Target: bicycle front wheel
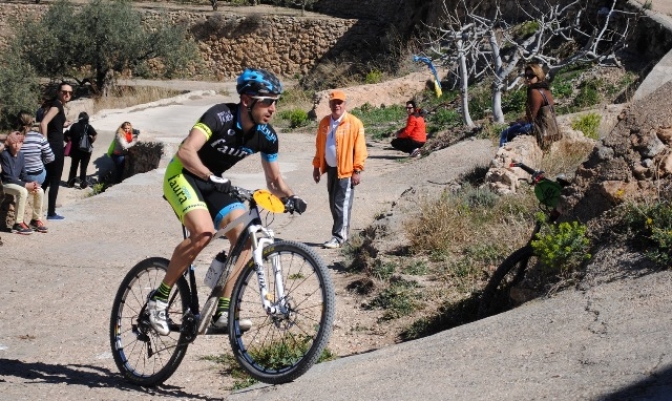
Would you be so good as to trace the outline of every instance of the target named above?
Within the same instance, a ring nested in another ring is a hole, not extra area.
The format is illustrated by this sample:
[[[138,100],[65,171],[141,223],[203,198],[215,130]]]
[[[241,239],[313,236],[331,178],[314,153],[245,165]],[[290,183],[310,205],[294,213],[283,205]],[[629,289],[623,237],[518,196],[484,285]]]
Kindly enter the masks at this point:
[[[314,251],[299,242],[280,241],[263,249],[263,268],[270,302],[286,304],[286,311],[266,311],[262,308],[260,289],[255,263],[252,259],[244,268],[234,288],[230,312],[229,337],[234,355],[242,367],[255,379],[270,384],[280,384],[294,380],[303,374],[319,360],[331,334],[335,308],[334,291],[329,273],[324,263]],[[280,299],[277,293],[278,283],[284,288],[284,298]],[[242,332],[240,327],[243,320],[246,326],[252,325],[249,331]],[[274,268],[280,273],[276,277]]]
[[[481,318],[500,313],[511,308],[515,303],[511,296],[512,288],[524,278],[528,265],[536,259],[531,246],[528,245],[517,250],[504,260],[490,279],[482,293],[477,317]]]
[[[188,307],[190,296],[190,291],[185,279],[181,278],[173,288],[169,299],[168,316],[171,332],[166,336],[158,335],[150,325],[146,308],[149,295],[154,289],[158,288],[166,272],[169,260],[161,258],[150,258],[142,261],[132,268],[123,280],[115,298],[110,321],[110,339],[113,358],[120,371],[129,382],[144,386],[154,386],[162,383],[172,375],[185,355],[188,344],[180,330],[181,320]]]

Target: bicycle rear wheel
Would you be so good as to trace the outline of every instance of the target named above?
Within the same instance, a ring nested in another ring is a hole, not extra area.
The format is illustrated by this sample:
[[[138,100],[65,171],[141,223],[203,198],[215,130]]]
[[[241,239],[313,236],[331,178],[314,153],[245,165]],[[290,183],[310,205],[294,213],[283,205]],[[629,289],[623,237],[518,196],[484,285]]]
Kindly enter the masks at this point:
[[[185,355],[189,342],[183,338],[187,335],[180,332],[182,318],[188,307],[190,296],[190,291],[185,279],[181,278],[172,289],[169,300],[168,315],[171,332],[166,336],[161,336],[153,330],[149,322],[146,307],[149,294],[160,285],[168,266],[168,260],[161,258],[150,258],[142,261],[132,268],[123,280],[115,298],[110,321],[110,339],[113,358],[120,371],[129,382],[144,386],[154,386],[162,383],[172,375]]]
[[[530,263],[534,264],[535,257],[531,246],[528,245],[517,250],[504,260],[490,279],[482,293],[477,317],[481,318],[500,313],[511,308],[515,303],[510,296],[512,288],[524,278],[527,267]]]
[[[281,241],[267,247],[263,251],[264,268],[271,303],[280,301],[276,292],[276,279],[272,266],[281,267],[281,276],[288,312],[267,313],[261,306],[261,294],[253,260],[246,264],[234,288],[230,312],[229,338],[234,355],[242,367],[254,378],[265,383],[276,384],[290,382],[305,373],[320,357],[331,335],[335,306],[334,291],[328,270],[318,255],[312,250],[301,243]],[[241,332],[239,322],[245,318],[253,322],[250,331]]]

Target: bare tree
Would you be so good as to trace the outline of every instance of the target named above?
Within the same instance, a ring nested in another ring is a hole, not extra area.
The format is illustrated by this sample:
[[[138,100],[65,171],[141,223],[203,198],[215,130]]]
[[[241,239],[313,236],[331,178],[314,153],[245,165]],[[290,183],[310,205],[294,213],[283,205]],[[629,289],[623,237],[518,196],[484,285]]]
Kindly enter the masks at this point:
[[[472,22],[467,22],[464,17],[468,14],[464,0],[458,5],[463,7],[450,10],[444,0],[443,5],[443,13],[445,17],[438,26],[428,26],[428,35],[421,43],[427,47],[432,56],[437,57],[441,64],[449,67],[449,73],[455,77],[461,96],[461,112],[464,124],[470,127],[474,126],[469,110],[468,86],[471,79],[477,79],[483,74],[475,69],[477,64],[473,58],[478,56],[479,41],[481,36],[476,30],[477,26]]]
[[[502,93],[519,85],[520,76],[517,72],[525,62],[547,63],[551,76],[561,68],[579,62],[619,65],[616,52],[626,46],[626,41],[637,15],[617,8],[626,0],[611,0],[611,7],[602,7],[592,19],[587,16],[587,1],[577,0],[563,6],[546,1],[541,5],[530,0],[524,5],[518,2],[518,6],[526,17],[525,21],[513,24],[504,18],[498,2],[491,18],[475,13],[476,7],[468,9],[466,0],[459,0],[460,8],[449,12],[444,0],[445,15],[439,26],[429,28],[433,35],[430,41],[432,51],[442,54],[441,59],[449,63],[462,62],[470,63],[461,71],[487,71],[492,78],[492,103],[493,117],[496,122],[504,122],[502,107]],[[556,56],[551,50],[561,42],[568,48],[576,48],[570,55]],[[462,38],[462,47],[465,37],[469,39],[468,52],[460,56],[458,33]],[[469,78],[482,78],[471,72]],[[447,53],[440,53],[447,49],[453,50]],[[447,46],[452,37],[453,44]]]

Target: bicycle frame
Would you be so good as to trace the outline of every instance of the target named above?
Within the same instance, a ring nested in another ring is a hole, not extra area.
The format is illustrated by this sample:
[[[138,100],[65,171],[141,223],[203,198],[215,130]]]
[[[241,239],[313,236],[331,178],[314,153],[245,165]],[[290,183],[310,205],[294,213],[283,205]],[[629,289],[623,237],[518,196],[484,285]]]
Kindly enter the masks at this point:
[[[286,302],[285,291],[282,279],[282,269],[277,261],[272,261],[277,302],[271,302],[268,290],[266,286],[267,281],[263,267],[263,248],[274,243],[274,231],[262,225],[259,209],[253,197],[245,198],[249,203],[249,210],[219,230],[213,235],[213,239],[224,237],[236,227],[241,225],[245,227],[235,244],[227,260],[223,271],[205,303],[203,310],[199,312],[199,305],[195,273],[195,267],[192,263],[185,273],[188,278],[191,289],[190,309],[198,324],[196,332],[200,335],[205,333],[213,315],[219,298],[223,295],[224,287],[231,271],[237,262],[240,254],[249,240],[252,252],[252,258],[258,278],[261,304],[266,313],[271,314],[280,313],[284,314],[288,313]],[[183,225],[183,234],[186,239],[189,234],[188,230]]]

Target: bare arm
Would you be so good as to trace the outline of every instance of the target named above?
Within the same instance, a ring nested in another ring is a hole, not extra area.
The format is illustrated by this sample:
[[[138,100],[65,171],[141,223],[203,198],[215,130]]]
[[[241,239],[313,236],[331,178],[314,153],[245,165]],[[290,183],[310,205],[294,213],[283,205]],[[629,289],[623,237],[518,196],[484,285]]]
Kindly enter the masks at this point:
[[[40,130],[43,136],[46,137],[47,135],[47,128],[50,121],[57,115],[59,111],[57,107],[50,107],[46,114],[44,115],[42,120],[40,123]]]
[[[279,163],[276,161],[271,162],[267,161],[262,158],[262,165],[265,175],[268,189],[275,195],[281,198],[286,197],[292,196],[293,194],[292,190],[287,186],[282,177],[280,172]]]
[[[188,136],[178,150],[176,155],[188,171],[201,178],[207,181],[209,176],[213,174],[202,162],[197,152],[203,147],[207,140],[206,136],[203,131],[197,128],[192,128]]]

